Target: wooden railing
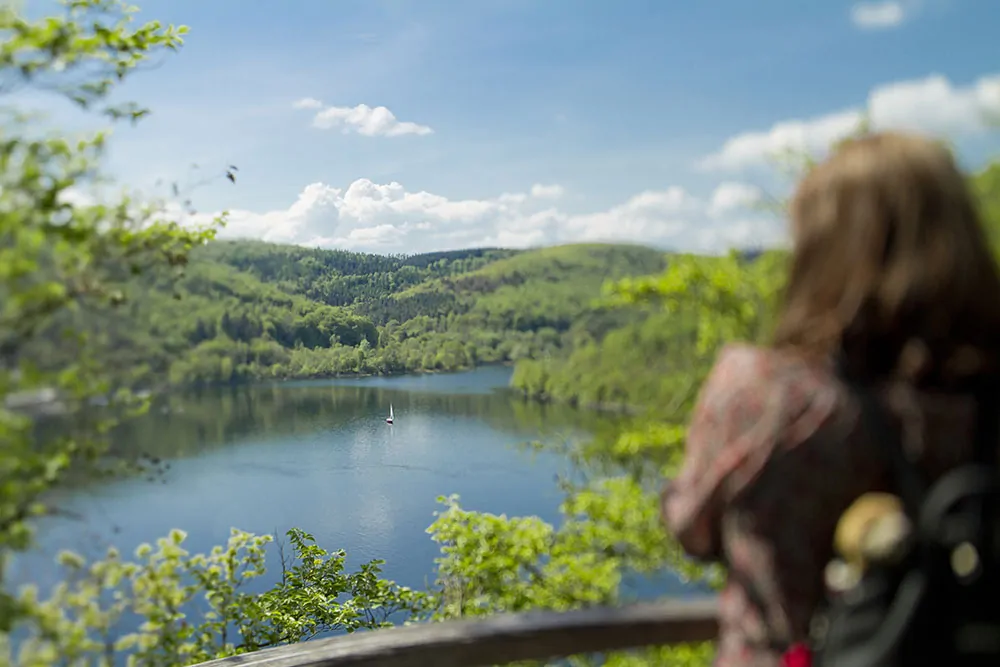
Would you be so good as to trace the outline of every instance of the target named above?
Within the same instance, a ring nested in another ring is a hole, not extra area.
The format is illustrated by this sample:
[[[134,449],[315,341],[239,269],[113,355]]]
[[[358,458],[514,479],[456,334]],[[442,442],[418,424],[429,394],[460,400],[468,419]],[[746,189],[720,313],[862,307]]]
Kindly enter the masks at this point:
[[[568,612],[538,612],[499,615],[479,620],[466,620],[432,623],[366,632],[268,649],[203,663],[197,667],[471,667],[495,665],[524,660],[546,660],[578,654],[713,640],[717,634],[716,600],[699,600],[638,604],[616,608],[599,608]]]

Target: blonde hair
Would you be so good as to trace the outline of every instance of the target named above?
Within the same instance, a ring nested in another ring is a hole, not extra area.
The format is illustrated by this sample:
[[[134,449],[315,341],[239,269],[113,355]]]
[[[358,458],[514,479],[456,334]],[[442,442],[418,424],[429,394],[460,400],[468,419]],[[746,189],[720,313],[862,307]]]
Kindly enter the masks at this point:
[[[773,343],[813,358],[841,355],[854,372],[871,379],[897,377],[919,384],[946,389],[997,371],[1000,354],[1000,276],[965,178],[948,149],[938,142],[908,134],[878,133],[845,142],[826,161],[813,168],[800,183],[790,208],[794,244],[789,280]]]

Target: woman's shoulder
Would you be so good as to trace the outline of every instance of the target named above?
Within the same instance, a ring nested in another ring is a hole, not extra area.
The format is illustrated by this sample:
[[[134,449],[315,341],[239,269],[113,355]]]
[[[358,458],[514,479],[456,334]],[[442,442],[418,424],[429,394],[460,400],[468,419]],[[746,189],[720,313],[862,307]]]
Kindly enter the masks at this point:
[[[756,479],[774,452],[799,446],[827,425],[835,427],[835,433],[847,434],[850,427],[844,419],[854,419],[850,411],[845,411],[843,387],[829,367],[809,361],[785,351],[742,344],[728,345],[719,352],[715,366],[703,388],[695,413],[697,447],[705,449],[707,454],[730,466],[729,489],[734,493]]]
[[[806,360],[786,351],[743,343],[732,343],[722,348],[704,386],[703,394],[709,394],[717,401],[721,399],[727,402],[739,397],[752,402],[761,402],[778,394],[787,399],[804,398],[808,394],[824,390],[836,393],[839,386],[834,375],[827,366]]]
[[[717,355],[713,374],[725,374],[740,378],[746,378],[768,372],[776,361],[774,350],[745,343],[731,343],[724,346]]]
[[[830,381],[832,377],[827,366],[809,361],[791,353],[773,348],[752,345],[747,343],[732,343],[724,346],[718,354],[711,376],[737,384],[749,384],[754,385],[762,381],[785,379],[792,379],[797,376],[810,377],[818,381]]]

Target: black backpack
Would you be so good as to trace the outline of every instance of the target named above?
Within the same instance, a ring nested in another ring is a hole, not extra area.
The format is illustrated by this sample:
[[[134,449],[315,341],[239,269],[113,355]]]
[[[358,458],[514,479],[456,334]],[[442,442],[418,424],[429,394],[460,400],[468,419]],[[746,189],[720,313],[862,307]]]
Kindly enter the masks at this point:
[[[811,645],[814,667],[884,667],[918,665],[956,667],[985,665],[1000,666],[1000,471],[997,454],[1000,422],[1000,409],[994,389],[977,392],[979,400],[974,460],[953,469],[932,484],[927,483],[920,470],[906,458],[899,435],[874,392],[864,384],[848,381],[848,385],[860,400],[866,425],[878,442],[893,479],[895,493],[904,511],[894,516],[910,526],[907,539],[897,543],[894,556],[852,571],[857,575],[838,591],[828,591],[826,603],[814,619]]]

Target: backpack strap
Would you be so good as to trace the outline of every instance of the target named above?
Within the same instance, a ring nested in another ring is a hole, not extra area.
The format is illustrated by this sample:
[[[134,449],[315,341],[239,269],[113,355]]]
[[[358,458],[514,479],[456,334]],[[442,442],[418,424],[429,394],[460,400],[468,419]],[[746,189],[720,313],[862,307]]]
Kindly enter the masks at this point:
[[[880,449],[884,461],[893,478],[892,482],[908,513],[916,517],[929,486],[927,481],[917,466],[907,458],[898,430],[890,424],[885,408],[876,393],[869,385],[854,380],[842,371],[841,376],[844,382],[861,403],[862,417]],[[992,381],[983,385],[973,392],[976,398],[976,421],[973,460],[977,463],[993,467],[1000,465],[998,453],[1000,446],[1000,383]]]
[[[937,533],[937,526],[962,498],[970,495],[983,497],[997,493],[996,489],[1000,480],[1000,469],[998,465],[998,448],[1000,444],[1000,403],[996,380],[991,380],[976,387],[973,392],[976,399],[976,418],[972,460],[962,465],[957,466],[937,480],[924,501],[918,528],[925,538],[933,541]],[[990,533],[995,530],[991,521],[981,523],[981,530]],[[984,533],[979,536],[983,544],[993,544],[993,537]]]
[[[898,494],[909,516],[913,518],[917,517],[929,484],[917,466],[907,458],[902,443],[899,430],[892,425],[888,418],[887,412],[879,397],[869,384],[857,380],[849,373],[845,363],[838,363],[838,374],[850,391],[859,400],[861,411],[861,418],[880,453],[884,463],[892,479],[892,485]]]

